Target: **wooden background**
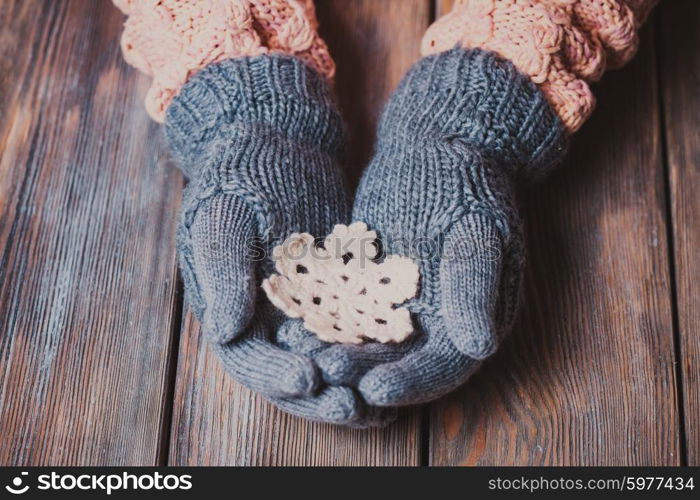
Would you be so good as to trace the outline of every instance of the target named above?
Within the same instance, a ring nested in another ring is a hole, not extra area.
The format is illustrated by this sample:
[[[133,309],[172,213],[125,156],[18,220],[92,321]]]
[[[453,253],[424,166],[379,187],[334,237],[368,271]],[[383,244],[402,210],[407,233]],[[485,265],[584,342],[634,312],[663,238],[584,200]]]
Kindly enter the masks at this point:
[[[183,300],[174,251],[174,233],[184,180],[168,159],[160,128],[148,119],[141,103],[149,82],[122,61],[118,43],[123,16],[105,0],[2,0],[0,14],[0,464],[185,465],[214,464],[399,465],[700,465],[700,292],[700,112],[700,1],[665,0],[643,31],[639,55],[626,68],[612,72],[596,88],[600,107],[574,141],[568,160],[551,178],[522,194],[530,257],[526,281],[526,306],[509,341],[464,388],[434,405],[405,412],[397,424],[383,430],[363,431],[313,424],[283,414],[226,376],[206,346]],[[450,6],[446,0],[316,0],[323,32],[338,65],[338,95],[349,126],[352,152],[346,173],[354,185],[370,155],[377,117],[388,95],[418,55],[419,40],[428,24]]]

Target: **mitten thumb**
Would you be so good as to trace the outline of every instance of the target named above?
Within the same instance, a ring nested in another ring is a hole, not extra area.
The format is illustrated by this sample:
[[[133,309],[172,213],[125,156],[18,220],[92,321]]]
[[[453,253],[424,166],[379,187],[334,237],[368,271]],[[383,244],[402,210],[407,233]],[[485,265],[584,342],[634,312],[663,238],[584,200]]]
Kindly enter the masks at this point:
[[[255,283],[253,246],[256,224],[254,213],[247,203],[235,195],[219,193],[199,202],[195,209],[185,214],[178,243],[187,292],[196,314],[200,319],[204,333],[212,342],[225,343],[235,338],[248,324],[252,318],[256,288]]]
[[[503,246],[501,236],[491,217],[476,213],[466,215],[455,223],[447,234],[440,270],[440,279],[442,296],[441,311],[450,339],[458,350],[464,354],[476,359],[485,359],[497,349],[497,333],[496,314],[498,299]]]

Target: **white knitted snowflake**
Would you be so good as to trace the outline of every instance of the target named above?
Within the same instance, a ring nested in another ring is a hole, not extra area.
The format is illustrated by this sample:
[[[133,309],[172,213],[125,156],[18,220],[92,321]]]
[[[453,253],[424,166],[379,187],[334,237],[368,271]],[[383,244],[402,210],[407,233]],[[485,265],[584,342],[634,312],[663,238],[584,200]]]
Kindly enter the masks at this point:
[[[359,344],[365,339],[373,339],[383,343],[404,341],[413,331],[409,310],[397,306],[416,295],[419,276],[418,266],[409,258],[389,255],[381,262],[377,262],[376,234],[360,221],[347,226],[338,224],[321,245],[317,245],[313,236],[307,233],[293,234],[272,251],[277,273],[262,282],[262,286],[271,302],[291,318],[303,318],[305,327],[316,334],[322,341]]]

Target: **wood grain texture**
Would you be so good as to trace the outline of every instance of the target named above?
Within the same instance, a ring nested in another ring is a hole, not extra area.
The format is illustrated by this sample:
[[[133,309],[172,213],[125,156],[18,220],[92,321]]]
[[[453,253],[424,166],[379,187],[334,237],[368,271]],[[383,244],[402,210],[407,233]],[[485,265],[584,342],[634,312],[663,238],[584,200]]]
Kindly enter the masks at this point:
[[[232,381],[224,372],[201,338],[198,326],[189,316],[183,324],[175,395],[169,464],[174,465],[418,465],[420,458],[420,429],[418,412],[407,411],[400,421],[388,429],[364,431],[314,424],[283,414],[259,397]],[[419,56],[419,40],[429,21],[430,0],[325,0],[317,4],[323,35],[337,64],[336,86],[340,104],[349,128],[348,176],[351,184],[355,184],[371,152],[377,118],[386,99],[406,70]]]
[[[320,33],[328,44],[337,67],[336,88],[340,107],[347,124],[348,132],[347,176],[351,187],[355,187],[372,154],[377,121],[387,99],[410,66],[420,58],[420,41],[431,20],[431,0],[323,0],[316,2],[317,13],[321,22]]]
[[[700,18],[700,2],[693,0],[681,0],[663,3],[660,7],[661,27],[660,73],[662,89],[669,174],[670,202],[673,225],[674,254],[682,383],[683,392],[686,446],[688,465],[700,466],[700,307],[700,293],[698,287],[700,280],[700,197],[696,194],[700,184],[700,88],[700,34],[697,28]]]
[[[149,82],[123,63],[118,45],[122,16],[107,0],[3,0],[0,4],[0,465],[215,465],[419,465],[423,440],[430,437],[430,464],[563,465],[682,464],[679,419],[683,417],[688,465],[700,465],[700,315],[695,284],[700,281],[700,202],[694,192],[700,181],[699,52],[700,5],[694,0],[662,2],[658,65],[651,27],[645,30],[640,54],[627,68],[610,73],[596,90],[600,108],[575,139],[568,160],[550,179],[522,194],[529,250],[525,305],[517,327],[498,354],[463,389],[430,407],[429,436],[421,436],[420,411],[406,412],[398,423],[381,431],[359,431],[314,424],[284,414],[231,380],[205,345],[196,322],[188,313],[181,324],[173,237],[183,180],[166,158],[161,128],[149,120],[141,103]],[[419,41],[433,14],[446,12],[455,0],[318,0],[322,31],[338,64],[337,90],[350,135],[347,173],[353,187],[371,154],[376,122],[384,102],[407,68],[419,57]],[[673,348],[679,353],[683,410],[679,415]],[[674,346],[671,267],[674,272],[679,346]],[[661,137],[666,143],[669,178],[664,177]],[[170,384],[177,369],[174,402]]]
[[[163,428],[168,411],[164,392],[168,379],[175,286],[174,228],[182,181],[180,175],[161,160],[160,130],[146,116],[140,96],[144,96],[147,83],[121,61],[118,39],[123,16],[108,2],[32,0],[6,0],[0,3],[0,308],[0,465],[109,465],[152,465],[158,463]]]
[[[526,192],[521,207],[526,223],[529,259],[523,310],[515,329],[502,348],[463,389],[432,406],[430,452],[432,465],[679,465],[679,434],[674,371],[674,348],[664,192],[655,63],[652,30],[647,25],[638,57],[626,68],[609,73],[596,91],[599,99],[597,113],[576,136],[565,164],[548,180]]]
[[[452,8],[455,3],[455,0],[435,0],[435,17],[436,19],[440,16],[445,14],[449,12]]]

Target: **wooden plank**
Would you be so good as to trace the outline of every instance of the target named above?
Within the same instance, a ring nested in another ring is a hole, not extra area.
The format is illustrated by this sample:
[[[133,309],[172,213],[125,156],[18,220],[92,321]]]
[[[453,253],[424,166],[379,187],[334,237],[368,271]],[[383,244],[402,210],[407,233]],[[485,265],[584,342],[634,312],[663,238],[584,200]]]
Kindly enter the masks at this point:
[[[188,317],[182,331],[173,418],[170,460],[171,465],[220,464],[255,465],[417,465],[420,458],[420,431],[418,411],[407,411],[399,422],[387,429],[363,431],[309,423],[282,413],[227,377],[200,337],[198,325]],[[352,184],[356,183],[362,169],[370,155],[377,117],[386,98],[410,65],[418,58],[420,38],[429,21],[429,0],[325,0],[317,5],[324,36],[337,63],[337,90],[341,107],[347,120],[350,137],[348,173]]]
[[[435,465],[679,465],[679,434],[674,371],[674,348],[664,192],[654,48],[651,26],[645,27],[638,57],[623,70],[611,72],[597,88],[598,110],[588,124],[576,135],[568,159],[550,179],[526,192],[521,206],[526,222],[529,258],[524,309],[516,328],[499,353],[459,392],[432,406],[430,462]]]
[[[148,82],[123,63],[118,43],[123,16],[108,2],[32,0],[7,0],[0,3],[0,339],[0,464],[5,465],[153,465],[159,463],[161,435],[169,412],[165,393],[172,356],[170,344],[175,297],[174,230],[182,183],[181,175],[162,160],[161,131],[145,114],[142,101]]]
[[[449,12],[452,8],[456,0],[435,0],[435,10],[436,18]]]
[[[316,2],[318,15],[321,23],[321,33],[328,44],[337,66],[336,87],[339,103],[348,127],[348,150],[347,175],[350,185],[354,188],[371,156],[375,139],[376,125],[385,102],[410,66],[420,58],[420,41],[431,19],[431,0],[345,0],[323,0]]]
[[[700,465],[700,353],[700,343],[697,336],[700,331],[700,294],[697,287],[700,282],[700,221],[700,199],[697,195],[697,189],[700,184],[700,94],[698,86],[700,79],[700,34],[697,29],[697,23],[700,19],[700,3],[693,0],[664,2],[661,6],[660,72],[663,99],[670,191],[670,202],[673,225],[675,276],[681,363],[687,459],[688,465]]]

